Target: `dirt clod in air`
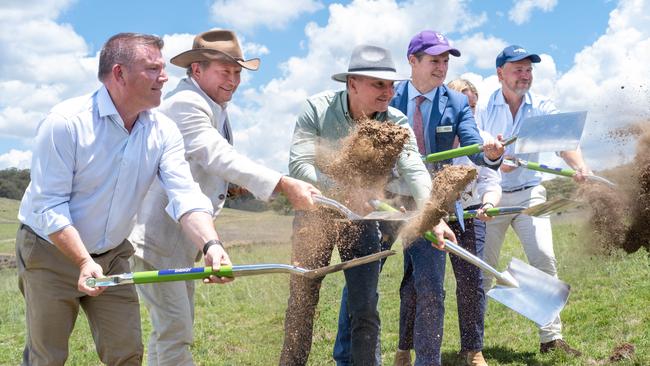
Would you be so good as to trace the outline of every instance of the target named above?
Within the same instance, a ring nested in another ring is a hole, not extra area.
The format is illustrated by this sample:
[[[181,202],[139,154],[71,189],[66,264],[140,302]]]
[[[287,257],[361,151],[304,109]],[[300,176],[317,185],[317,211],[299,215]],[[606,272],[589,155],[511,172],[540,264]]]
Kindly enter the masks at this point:
[[[320,150],[317,155],[316,163],[320,170],[336,182],[336,189],[326,193],[356,212],[362,213],[367,210],[366,202],[371,198],[383,198],[383,190],[398,159],[409,139],[409,130],[392,122],[380,122],[375,120],[363,119],[358,122],[350,135],[343,140],[339,148],[333,151]]]
[[[453,213],[454,202],[460,197],[460,193],[464,191],[465,187],[477,177],[477,171],[474,167],[458,165],[447,165],[437,173],[433,180],[432,190],[430,198],[426,204],[420,216],[407,225],[401,232],[404,238],[403,243],[409,243],[426,232],[439,223],[441,219],[450,213]]]
[[[0,269],[9,268],[16,268],[16,259],[14,255],[8,254],[0,254]]]
[[[609,137],[615,139],[628,139],[634,137],[638,137],[636,155],[629,169],[620,170],[616,181],[623,183],[614,188],[600,184],[592,183],[583,184],[577,193],[578,197],[588,203],[592,208],[591,227],[595,242],[602,244],[601,249],[608,252],[615,248],[621,248],[631,254],[644,246],[650,252],[650,121],[634,124],[624,129],[618,129],[610,132]]]

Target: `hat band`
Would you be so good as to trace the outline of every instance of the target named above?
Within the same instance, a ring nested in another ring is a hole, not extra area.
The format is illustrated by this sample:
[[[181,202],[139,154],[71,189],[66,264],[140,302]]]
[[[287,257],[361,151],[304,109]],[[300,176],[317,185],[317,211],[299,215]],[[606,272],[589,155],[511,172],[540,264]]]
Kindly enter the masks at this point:
[[[369,71],[387,71],[396,72],[396,70],[395,68],[387,67],[365,67],[361,68],[350,68],[349,67],[348,72]]]

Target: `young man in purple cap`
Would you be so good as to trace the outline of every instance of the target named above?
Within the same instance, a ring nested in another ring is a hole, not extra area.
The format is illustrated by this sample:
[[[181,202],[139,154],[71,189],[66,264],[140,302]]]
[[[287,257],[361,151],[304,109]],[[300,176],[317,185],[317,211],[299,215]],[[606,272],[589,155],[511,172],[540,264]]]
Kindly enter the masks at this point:
[[[559,113],[551,100],[529,92],[533,79],[532,64],[541,62],[540,57],[517,45],[512,45],[505,48],[496,58],[496,67],[497,75],[502,87],[493,93],[485,103],[479,103],[476,115],[480,128],[493,135],[500,134],[511,136],[517,133],[524,119],[534,116]],[[508,227],[512,226],[520,240],[530,264],[539,269],[553,276],[557,276],[557,267],[553,249],[550,217],[535,217],[522,214],[514,216],[504,216],[495,218],[487,224],[486,242],[484,260],[494,267],[498,262],[500,250]],[[504,206],[522,206],[527,207],[546,202],[546,190],[541,184],[541,173],[530,170],[502,165],[502,198],[500,204]],[[543,354],[555,348],[572,355],[581,355],[578,351],[572,348],[562,339],[561,322],[559,316],[555,321],[539,329],[540,341],[540,350]],[[567,164],[577,171],[575,181],[584,181],[584,176],[591,173],[584,163],[580,150],[559,152]],[[518,158],[539,162],[539,153],[517,155]],[[484,273],[483,287],[486,292],[491,286],[493,277]],[[512,147],[508,147],[506,154],[513,155]]]
[[[420,155],[452,149],[456,135],[463,146],[484,142],[485,152],[470,157],[476,164],[498,169],[504,149],[498,141],[482,141],[466,96],[447,88],[444,84],[448,67],[449,55],[460,56],[460,52],[450,46],[448,41],[442,34],[432,31],[422,31],[411,40],[407,53],[412,72],[412,80],[398,83],[390,105],[407,114],[409,124],[414,130]],[[444,308],[444,295],[445,251],[432,248],[432,243],[423,238],[409,244],[404,253],[404,275],[400,291],[400,340],[395,365],[411,365],[410,348],[416,348],[416,365],[441,365],[440,348],[443,328]],[[460,323],[463,357],[483,361],[469,365],[485,365],[482,355],[483,320],[485,296],[481,287],[481,270],[452,255],[452,261],[458,282]],[[339,366],[349,364],[343,361],[349,352],[350,335],[346,331],[346,315],[342,307],[339,322],[339,331],[334,351],[334,356]],[[460,244],[475,254],[481,254],[482,244],[468,240]],[[394,193],[408,195],[400,183],[389,188]],[[461,237],[473,237],[474,226],[469,224]],[[457,235],[461,232],[460,226],[451,224]],[[412,203],[412,197],[401,200]],[[347,293],[344,288],[343,303]],[[383,230],[384,235],[393,236]]]
[[[396,85],[396,93],[391,104],[406,113],[416,134],[421,154],[428,154],[451,149],[456,135],[462,147],[481,142],[485,147],[484,152],[469,157],[475,164],[497,169],[501,161],[504,147],[497,141],[483,141],[480,135],[466,96],[450,89],[444,83],[448,69],[449,55],[460,57],[460,52],[451,46],[447,38],[439,32],[425,30],[414,36],[409,44],[407,56],[412,70],[412,80]],[[434,249],[429,241],[421,239],[409,244],[404,252],[404,275],[400,289],[400,330],[399,347],[396,356],[396,365],[410,365],[410,348],[414,348],[416,355],[415,365],[441,365],[440,349],[443,332],[444,308],[444,280],[446,256],[444,251]],[[485,294],[481,287],[481,271],[476,267],[451,254],[451,260],[457,281],[457,293],[460,331],[461,335],[461,357],[466,365],[487,365],[481,353],[483,345],[483,323],[485,304]],[[460,244],[475,255],[482,256],[482,240],[461,240]],[[481,227],[469,224],[461,237],[473,238],[480,235]],[[462,232],[459,223],[452,223],[452,228],[457,234]]]

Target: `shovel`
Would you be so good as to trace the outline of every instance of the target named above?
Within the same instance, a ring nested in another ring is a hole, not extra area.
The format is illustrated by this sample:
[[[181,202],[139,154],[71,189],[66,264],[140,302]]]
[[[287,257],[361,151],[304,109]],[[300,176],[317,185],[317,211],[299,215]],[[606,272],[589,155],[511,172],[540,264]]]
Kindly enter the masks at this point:
[[[507,270],[503,272],[498,271],[468,251],[452,242],[445,240],[445,249],[466,261],[493,275],[497,282],[496,286],[487,292],[488,296],[531,320],[541,327],[551,323],[559,314],[567,302],[570,289],[569,285],[513,257]],[[437,244],[437,239],[432,232],[428,231],[423,234],[425,239]],[[398,210],[382,201],[382,205],[374,207],[394,212]]]
[[[512,131],[519,137],[515,146],[515,154],[546,152],[569,151],[576,150],[580,142],[588,112],[584,111],[543,115],[530,117],[522,121],[518,131]]]
[[[517,206],[494,207],[486,210],[486,214],[491,217],[507,215],[522,214],[538,217],[565,211],[583,204],[581,202],[563,198],[559,198],[529,207]],[[463,213],[463,219],[476,218],[478,210],[465,210]],[[448,222],[449,221],[456,221],[457,219],[456,215],[450,215]]]
[[[505,159],[505,161],[515,166],[523,167],[527,169],[568,177],[573,177],[576,175],[576,171],[572,169],[566,168],[551,167],[546,165],[535,162],[532,162],[517,158],[512,159]],[[605,178],[599,176],[593,175],[586,175],[585,178],[594,181],[602,183],[608,185],[612,187],[616,187],[616,184],[612,182]]]
[[[546,273],[539,270],[516,258],[512,259],[506,271],[499,272],[479,258],[452,242],[445,240],[445,249],[449,252],[478,267],[482,270],[491,273],[497,280],[497,285],[487,292],[488,296],[536,323],[540,327],[547,325],[556,319],[568,300],[570,286],[564,282]],[[429,231],[423,235],[427,240],[436,243],[437,239],[434,234]]]
[[[153,271],[132,272],[97,278],[88,278],[85,284],[90,287],[111,286],[129,284],[139,284],[202,279],[214,275],[220,277],[239,277],[266,274],[279,273],[293,274],[312,279],[321,278],[328,274],[376,261],[395,254],[391,249],[339,263],[311,270],[296,266],[284,264],[266,264],[221,266],[218,271],[214,271],[212,267],[200,267],[176,269],[168,269]]]
[[[378,200],[370,200],[369,203],[374,206],[374,202],[379,202],[391,208],[393,210],[388,210],[374,211],[364,216],[362,216],[354,212],[339,202],[333,199],[319,195],[312,195],[313,200],[320,204],[334,208],[346,216],[345,222],[346,221],[407,221],[419,215],[419,212],[415,211],[403,212],[393,208],[389,205]]]
[[[483,144],[474,144],[466,146],[457,148],[435,153],[430,154],[425,157],[423,157],[423,161],[427,163],[432,163],[440,161],[447,160],[463,156],[467,156],[479,153],[483,151]],[[500,142],[505,146],[509,145],[516,141],[519,138],[516,136],[512,136]]]

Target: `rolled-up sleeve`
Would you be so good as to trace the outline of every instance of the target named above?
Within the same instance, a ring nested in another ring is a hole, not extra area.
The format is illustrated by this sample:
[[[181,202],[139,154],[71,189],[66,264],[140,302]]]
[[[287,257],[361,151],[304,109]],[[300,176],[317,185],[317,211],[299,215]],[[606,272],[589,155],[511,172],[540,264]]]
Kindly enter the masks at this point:
[[[289,171],[292,177],[317,185],[319,182],[319,173],[315,165],[316,145],[319,134],[317,114],[315,108],[308,100],[299,116],[298,116],[294,131],[290,150]]]
[[[30,224],[37,227],[33,228],[49,235],[73,224],[70,212],[69,203],[71,194],[74,171],[75,137],[71,130],[72,126],[66,119],[54,113],[50,113],[39,125],[37,132],[30,176],[31,178],[30,188],[32,192],[30,210],[31,219]]]
[[[176,126],[170,121],[168,126],[164,130],[166,135],[164,140],[164,146],[159,166],[158,176],[168,196],[169,202],[165,209],[168,214],[177,222],[186,213],[196,211],[200,211],[213,214],[212,204],[208,197],[202,193],[198,184],[193,180],[189,165],[185,159],[185,153],[182,136]]]

